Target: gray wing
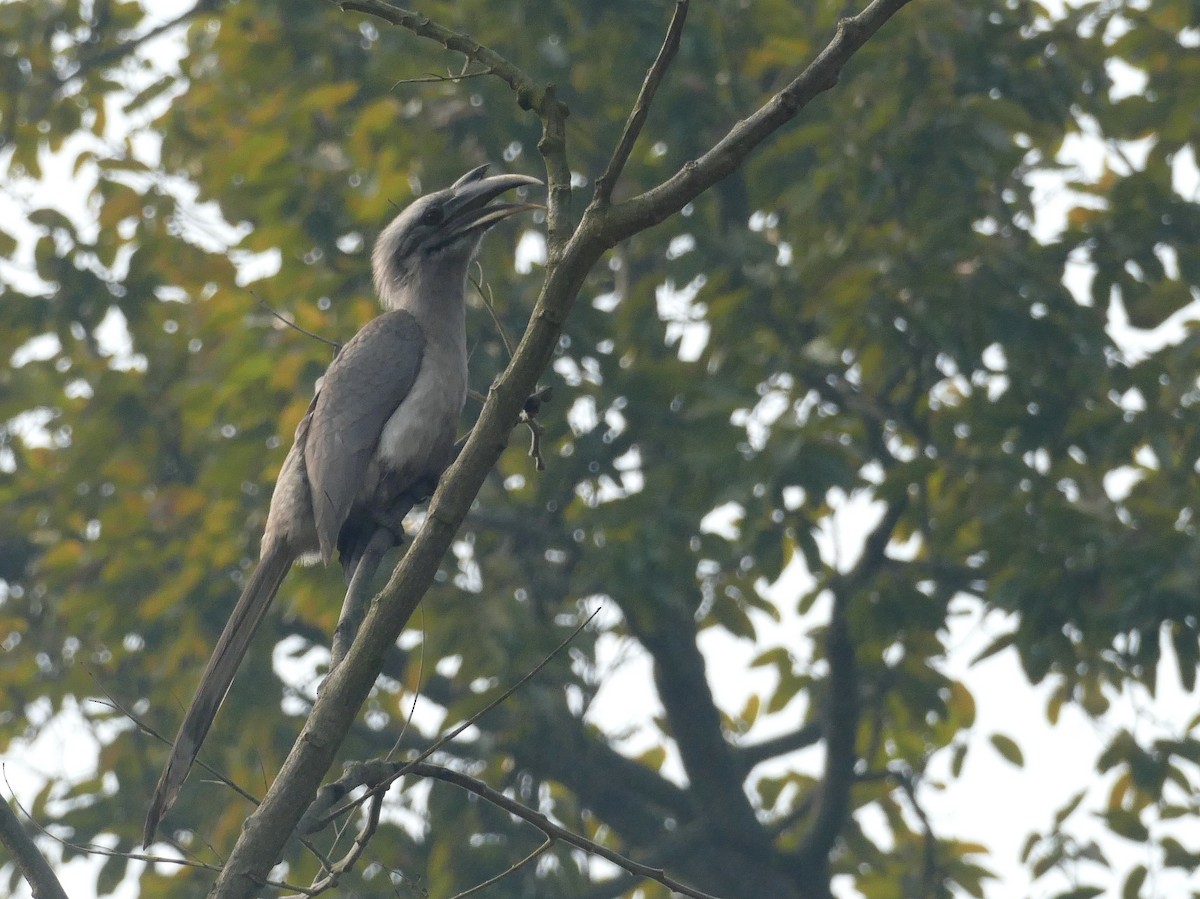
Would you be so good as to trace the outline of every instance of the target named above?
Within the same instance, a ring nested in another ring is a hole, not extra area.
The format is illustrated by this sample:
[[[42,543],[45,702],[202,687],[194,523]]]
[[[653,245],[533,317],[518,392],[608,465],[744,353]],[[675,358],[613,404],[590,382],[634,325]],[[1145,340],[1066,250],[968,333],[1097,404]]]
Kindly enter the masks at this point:
[[[385,424],[410,391],[420,368],[424,345],[423,331],[411,314],[401,309],[384,313],[364,326],[341,350],[328,369],[313,408],[304,447],[304,459],[312,491],[313,510],[322,559],[328,564],[336,545],[339,532],[362,486]]]

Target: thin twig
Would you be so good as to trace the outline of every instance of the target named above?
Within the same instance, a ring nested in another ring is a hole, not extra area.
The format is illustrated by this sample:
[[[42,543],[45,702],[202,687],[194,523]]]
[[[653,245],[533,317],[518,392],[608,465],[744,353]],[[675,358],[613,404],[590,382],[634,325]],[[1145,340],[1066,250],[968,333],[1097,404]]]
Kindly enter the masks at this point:
[[[663,870],[640,863],[556,824],[545,815],[515,800],[478,779],[442,766],[423,762],[409,766],[414,775],[446,781],[476,795],[507,812],[535,826],[549,838],[560,840],[589,853],[605,859],[633,874],[656,881],[674,891],[695,899],[717,899],[711,895],[683,884],[666,874]]]
[[[334,349],[335,354],[340,351],[342,344],[307,330],[294,322],[286,318],[275,310],[261,297],[252,290],[248,291],[266,311],[286,326],[295,330],[304,335],[327,345]]]
[[[138,729],[166,746],[173,745],[171,741],[152,727],[116,698],[90,669],[85,669],[98,689],[103,693],[111,707],[120,713],[135,725]],[[260,800],[230,778],[198,757],[193,764],[210,774],[221,783],[255,806],[260,805]],[[330,865],[330,861],[307,837],[300,840],[327,869]],[[155,857],[157,861],[188,865],[193,864],[179,860]],[[219,859],[221,855],[211,843],[205,841],[205,844]],[[187,851],[173,840],[167,840],[173,847],[182,852]],[[214,870],[220,870],[220,865],[215,868],[196,861],[195,865]],[[94,699],[90,701],[104,704]]]
[[[171,746],[173,742],[148,724],[120,701],[109,691],[91,669],[85,669],[91,677],[95,685],[104,695],[113,708],[134,724],[139,730],[166,746]],[[259,801],[255,796],[198,757],[193,764],[202,769],[252,804],[257,805]],[[102,705],[97,699],[90,700]]]
[[[344,0],[338,4],[343,11],[361,12],[406,29],[421,37],[436,41],[452,52],[460,53],[470,61],[483,65],[487,73],[499,78],[513,89],[522,108],[541,111],[547,99],[547,91],[539,91],[534,80],[512,63],[489,48],[475,41],[465,34],[454,31],[419,13],[377,0]]]
[[[523,858],[504,871],[485,881],[454,895],[449,899],[461,899],[480,892],[504,879],[538,858],[552,847],[554,843],[553,838],[547,837],[544,842]]]
[[[480,267],[480,278],[469,277],[470,282],[475,288],[483,304],[490,315],[506,351],[507,357],[510,361],[513,354],[513,346],[496,311],[490,288],[485,292],[482,283],[482,271]]]
[[[42,834],[66,848],[82,854],[124,858],[128,860],[141,861],[152,863],[171,863],[219,873],[220,867],[201,862],[182,859],[173,859],[146,853],[128,852],[111,849],[93,844],[81,844],[67,841],[43,827],[15,797],[15,793],[8,781],[6,767],[0,764],[0,770],[9,793],[13,797],[12,802],[20,813]]]
[[[655,95],[669,66],[677,53],[689,6],[689,0],[676,0],[674,11],[662,46],[656,58],[648,70],[635,103],[627,120],[617,145],[605,171],[596,182],[595,194],[597,202],[606,203],[610,200],[615,184],[624,168],[643,127]]]
[[[413,693],[412,702],[403,725],[387,756],[390,760],[399,750],[401,741],[411,723],[424,680],[423,674],[425,657],[424,651],[425,644],[423,639],[418,655],[417,688]],[[421,616],[419,626],[421,632],[425,634],[425,626],[423,610],[419,608],[417,613]]]
[[[327,875],[312,883],[306,895],[315,895],[333,888],[337,885],[343,875],[351,870],[363,853],[378,828],[384,794],[380,794],[372,798],[369,811],[352,844],[345,856],[327,870]]]
[[[425,75],[411,78],[401,79],[395,82],[392,87],[393,92],[398,86],[409,84],[438,83],[448,82],[455,83],[465,80],[494,74],[490,68],[471,72],[464,72],[457,74],[439,75],[435,73],[429,73]]]
[[[0,765],[6,785],[16,807],[38,830],[41,834],[55,841],[63,847],[85,855],[120,858],[130,861],[140,861],[156,864],[172,864],[184,867],[194,868],[220,874],[225,867],[186,859],[172,858],[141,852],[133,852],[110,849],[92,843],[82,844],[68,841],[51,832],[41,825],[16,799],[4,768]],[[280,890],[287,890],[307,895],[307,888],[284,881],[265,879],[259,883]]]
[[[911,771],[898,771],[889,769],[890,776],[898,782],[909,803],[921,824],[923,841],[922,884],[924,897],[933,897],[938,894],[940,885],[939,866],[937,856],[937,841],[927,814],[918,799],[915,778]]]
[[[599,613],[602,607],[598,607],[543,659],[519,680],[473,715],[434,742],[414,759],[406,764],[383,782],[374,786],[363,796],[332,811],[306,826],[301,821],[300,830],[305,833],[312,833],[322,828],[335,819],[352,810],[373,796],[386,791],[394,781],[402,777],[415,765],[419,764],[474,724],[484,715],[505,701],[527,683],[552,661]]]

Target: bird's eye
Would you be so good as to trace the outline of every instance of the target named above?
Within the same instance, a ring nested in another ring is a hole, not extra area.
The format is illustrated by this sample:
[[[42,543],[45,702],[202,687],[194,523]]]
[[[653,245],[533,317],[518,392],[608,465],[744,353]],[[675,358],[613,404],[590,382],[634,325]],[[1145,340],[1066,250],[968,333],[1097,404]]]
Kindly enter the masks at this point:
[[[444,219],[444,213],[440,206],[430,206],[421,216],[420,220],[422,224],[430,226],[437,226],[441,224]]]

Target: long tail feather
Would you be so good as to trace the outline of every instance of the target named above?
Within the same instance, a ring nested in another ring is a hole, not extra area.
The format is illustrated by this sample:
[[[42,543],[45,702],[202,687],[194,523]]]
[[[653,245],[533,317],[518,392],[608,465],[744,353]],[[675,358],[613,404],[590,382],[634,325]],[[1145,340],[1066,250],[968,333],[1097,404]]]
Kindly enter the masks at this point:
[[[194,697],[174,742],[169,760],[158,782],[146,819],[143,847],[148,847],[153,840],[161,819],[174,803],[253,637],[294,559],[286,547],[278,546],[268,551],[254,570],[240,597],[205,669]]]

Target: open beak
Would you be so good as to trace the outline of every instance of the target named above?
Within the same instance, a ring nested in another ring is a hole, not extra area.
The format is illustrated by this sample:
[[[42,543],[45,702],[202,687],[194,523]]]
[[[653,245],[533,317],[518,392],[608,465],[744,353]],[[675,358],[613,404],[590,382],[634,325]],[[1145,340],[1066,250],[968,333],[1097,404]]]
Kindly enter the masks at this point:
[[[530,176],[518,174],[506,174],[484,177],[488,166],[486,164],[467,173],[452,186],[454,195],[447,205],[448,219],[446,223],[449,239],[456,239],[466,234],[488,229],[504,218],[523,211],[542,208],[539,204],[519,203],[490,203],[506,191],[525,186],[541,186],[542,182]]]

